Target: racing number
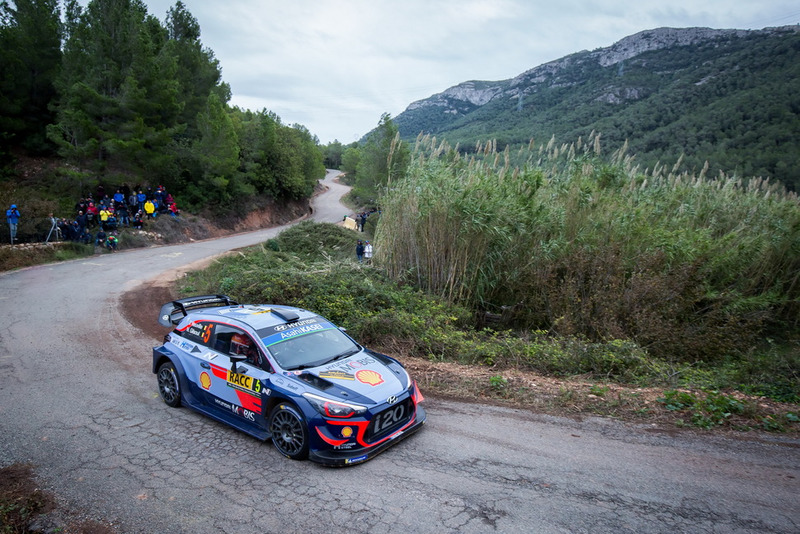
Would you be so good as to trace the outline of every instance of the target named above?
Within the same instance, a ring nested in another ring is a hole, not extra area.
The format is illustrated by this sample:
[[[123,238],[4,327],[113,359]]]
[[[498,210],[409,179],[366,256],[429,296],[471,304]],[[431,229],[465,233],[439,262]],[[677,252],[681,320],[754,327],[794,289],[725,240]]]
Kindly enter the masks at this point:
[[[204,326],[202,336],[203,342],[207,344],[209,341],[210,337],[212,333],[214,324],[213,323],[209,323]]]
[[[402,404],[391,410],[387,410],[378,415],[373,423],[373,434],[377,434],[390,427],[403,419],[405,408]]]

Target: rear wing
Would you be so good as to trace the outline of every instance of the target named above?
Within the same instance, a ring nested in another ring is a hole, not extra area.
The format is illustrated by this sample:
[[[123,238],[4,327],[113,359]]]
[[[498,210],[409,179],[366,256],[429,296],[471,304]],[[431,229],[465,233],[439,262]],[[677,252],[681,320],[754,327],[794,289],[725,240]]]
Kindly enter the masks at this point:
[[[158,319],[159,324],[166,327],[176,326],[192,310],[215,307],[238,305],[237,302],[224,295],[201,295],[172,301],[163,305],[161,308]]]

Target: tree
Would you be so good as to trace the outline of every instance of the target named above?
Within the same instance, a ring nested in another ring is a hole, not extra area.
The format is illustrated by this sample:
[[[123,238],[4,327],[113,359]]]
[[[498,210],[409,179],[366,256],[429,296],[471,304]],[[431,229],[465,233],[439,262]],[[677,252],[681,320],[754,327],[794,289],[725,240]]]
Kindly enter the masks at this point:
[[[192,152],[195,159],[199,162],[202,176],[188,187],[189,201],[201,205],[229,205],[234,198],[233,192],[229,186],[235,178],[239,165],[239,144],[231,117],[227,112],[223,103],[215,93],[210,93],[207,98],[206,108],[197,115],[197,127],[200,135],[193,143]]]
[[[399,141],[398,130],[388,113],[384,113],[381,118],[376,129],[369,134],[365,144],[360,150],[360,156],[357,169],[353,194],[363,202],[375,202],[391,178],[395,178],[403,176],[408,165],[410,156],[409,149]]]
[[[200,38],[201,33],[199,23],[186,8],[182,1],[178,1],[167,13],[166,25],[168,40],[165,52],[175,59],[177,68],[175,77],[179,85],[178,98],[182,106],[179,118],[179,122],[187,126],[182,136],[190,138],[196,136],[195,123],[196,116],[205,106],[209,94],[214,91],[224,104],[230,100],[230,88],[221,81],[221,71],[212,51],[203,47]]]
[[[177,98],[178,86],[175,80],[176,63],[170,55],[162,53],[167,36],[165,31],[154,17],[148,15],[145,7],[140,0],[92,0],[83,13],[73,5],[68,7],[69,38],[65,46],[61,74],[56,85],[60,92],[57,121],[48,128],[48,136],[58,145],[63,156],[77,160],[98,170],[144,171],[149,174],[164,169],[171,159],[169,148],[173,135],[181,129],[177,120],[181,105]]]
[[[347,182],[351,184],[355,182],[355,178],[360,160],[360,149],[356,146],[350,146],[342,153],[342,159],[341,170],[346,174]]]
[[[340,169],[342,165],[342,158],[344,150],[344,146],[337,139],[325,146],[324,153],[324,159],[323,161],[326,168],[336,169]]]
[[[54,81],[58,73],[61,59],[61,35],[60,12],[57,0],[15,0],[15,8],[5,1],[0,3],[0,108],[0,138],[4,139],[3,147],[14,144],[23,146],[37,154],[49,150],[50,146],[46,141],[46,126],[54,117],[48,107],[56,95]]]

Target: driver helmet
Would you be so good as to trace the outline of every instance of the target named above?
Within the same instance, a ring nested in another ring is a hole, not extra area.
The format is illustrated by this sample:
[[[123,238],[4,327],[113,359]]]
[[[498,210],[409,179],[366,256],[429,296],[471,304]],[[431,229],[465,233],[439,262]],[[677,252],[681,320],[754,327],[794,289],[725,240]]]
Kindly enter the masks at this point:
[[[231,341],[230,350],[230,354],[237,355],[241,355],[248,356],[250,352],[251,346],[250,339],[244,334],[237,333],[232,336]]]

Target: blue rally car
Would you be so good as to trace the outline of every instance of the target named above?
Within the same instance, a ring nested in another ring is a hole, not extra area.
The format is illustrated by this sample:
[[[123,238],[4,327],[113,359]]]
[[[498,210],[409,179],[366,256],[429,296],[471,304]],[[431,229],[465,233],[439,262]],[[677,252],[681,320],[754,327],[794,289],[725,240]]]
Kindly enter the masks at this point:
[[[172,301],[162,306],[158,323],[175,329],[165,336],[164,344],[153,349],[153,371],[157,376],[159,393],[166,404],[173,407],[184,405],[263,440],[271,439],[276,449],[288,458],[300,460],[307,458],[326,465],[345,465],[365,462],[422,427],[427,417],[420,403],[424,398],[400,362],[362,347],[340,329],[323,317],[299,308],[270,305],[240,305],[224,295],[205,295]]]

